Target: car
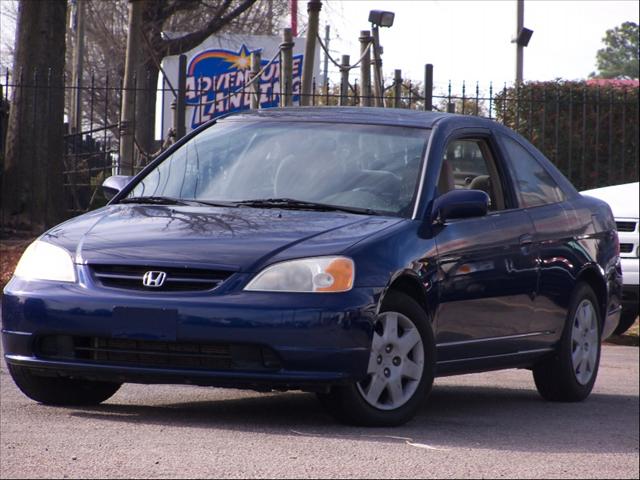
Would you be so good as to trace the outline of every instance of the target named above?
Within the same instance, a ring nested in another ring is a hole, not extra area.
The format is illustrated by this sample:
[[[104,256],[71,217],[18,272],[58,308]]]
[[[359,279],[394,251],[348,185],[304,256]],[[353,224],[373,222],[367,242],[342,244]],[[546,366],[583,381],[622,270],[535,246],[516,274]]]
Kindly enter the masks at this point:
[[[104,191],[111,199],[108,205],[53,227],[26,249],[2,298],[4,358],[15,384],[31,399],[49,405],[97,404],[111,397],[124,382],[186,384],[264,390],[302,390],[316,393],[324,406],[341,421],[357,425],[394,426],[409,421],[427,398],[435,377],[508,368],[529,368],[541,396],[552,401],[581,401],[589,395],[596,379],[602,342],[619,324],[622,278],[615,221],[607,203],[581,195],[541,153],[515,132],[491,120],[452,114],[376,108],[302,107],[251,111],[217,119],[187,135],[132,178],[115,176],[105,180]]]
[[[639,311],[639,267],[640,263],[639,230],[640,219],[639,208],[639,182],[635,182],[583,191],[582,194],[598,198],[608,203],[612,209],[616,222],[620,243],[620,253],[623,278],[623,293],[622,302],[623,308],[619,324],[614,333],[620,335],[627,331],[633,324],[638,317]]]

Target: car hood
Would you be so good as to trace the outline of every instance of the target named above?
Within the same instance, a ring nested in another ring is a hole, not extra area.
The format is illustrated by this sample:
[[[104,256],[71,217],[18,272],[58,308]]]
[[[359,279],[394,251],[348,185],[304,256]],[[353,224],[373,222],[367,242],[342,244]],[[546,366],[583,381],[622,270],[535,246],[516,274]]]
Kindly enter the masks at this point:
[[[608,203],[613,213],[614,217],[619,218],[639,218],[639,182],[631,183],[606,187],[584,191],[580,192],[584,195],[595,197]]]
[[[112,205],[65,222],[46,233],[42,239],[61,246],[74,253],[76,263],[85,264],[97,263],[119,265],[132,264],[203,267],[253,272],[272,262],[307,256],[338,254],[360,240],[403,220],[395,217],[368,216],[337,212],[281,210],[238,207],[234,208],[189,206]]]

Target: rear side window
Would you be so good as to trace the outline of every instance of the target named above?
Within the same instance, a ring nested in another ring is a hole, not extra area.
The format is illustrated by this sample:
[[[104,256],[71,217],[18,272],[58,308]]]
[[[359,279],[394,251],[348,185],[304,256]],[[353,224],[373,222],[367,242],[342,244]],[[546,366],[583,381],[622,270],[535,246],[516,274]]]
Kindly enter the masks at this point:
[[[565,200],[565,196],[562,190],[549,174],[537,160],[534,156],[529,153],[524,147],[514,140],[506,136],[501,136],[510,163],[512,167],[513,176],[516,182],[516,191],[519,201],[521,207],[532,207],[561,202]]]

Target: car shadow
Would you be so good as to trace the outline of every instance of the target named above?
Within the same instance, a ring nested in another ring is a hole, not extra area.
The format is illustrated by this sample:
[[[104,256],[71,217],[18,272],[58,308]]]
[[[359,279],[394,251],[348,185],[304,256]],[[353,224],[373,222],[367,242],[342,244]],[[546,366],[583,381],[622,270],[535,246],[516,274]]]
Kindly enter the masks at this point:
[[[437,450],[468,448],[514,451],[560,453],[576,452],[595,453],[638,453],[638,397],[595,393],[582,403],[556,403],[543,401],[535,390],[475,386],[436,386],[415,418],[405,425],[393,428],[366,428],[341,425],[325,412],[313,394],[298,393],[260,394],[238,398],[162,404],[151,406],[116,403],[118,398],[96,407],[74,409],[70,416],[110,422],[138,423],[183,428],[203,428],[265,433],[275,435],[316,437],[352,441],[401,442],[413,447]]]

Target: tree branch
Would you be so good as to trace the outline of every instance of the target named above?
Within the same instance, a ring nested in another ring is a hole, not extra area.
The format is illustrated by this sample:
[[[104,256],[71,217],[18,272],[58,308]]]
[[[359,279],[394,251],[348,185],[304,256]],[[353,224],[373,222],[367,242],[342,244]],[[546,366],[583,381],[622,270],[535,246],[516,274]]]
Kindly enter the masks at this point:
[[[192,11],[196,9],[201,6],[200,0],[177,0],[172,3],[166,2],[161,6],[159,14],[163,21],[169,18],[176,13],[182,11]]]
[[[201,29],[183,36],[179,38],[163,40],[158,52],[158,56],[177,55],[185,52],[195,47],[211,35],[219,31],[224,27],[251,7],[258,0],[243,0],[232,10],[226,15],[223,13],[228,9],[233,0],[225,0],[211,20]]]

